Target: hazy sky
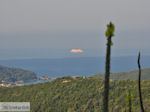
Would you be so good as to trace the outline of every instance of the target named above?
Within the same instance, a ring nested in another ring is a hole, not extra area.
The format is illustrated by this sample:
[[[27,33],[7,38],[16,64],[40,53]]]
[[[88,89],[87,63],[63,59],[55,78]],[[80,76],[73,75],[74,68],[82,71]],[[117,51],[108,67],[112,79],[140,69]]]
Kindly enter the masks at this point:
[[[122,55],[135,55],[139,49],[143,51],[144,55],[149,55],[150,39],[150,1],[148,0],[0,0],[0,58],[44,58],[61,57],[65,57],[72,56],[78,54],[72,54],[68,51],[73,48],[81,48],[84,50],[83,54],[79,54],[82,56],[96,56],[100,55],[103,56],[105,52],[106,39],[104,35],[104,32],[106,28],[106,24],[110,21],[114,22],[116,26],[116,35],[113,39],[114,46],[113,47],[113,56]]]

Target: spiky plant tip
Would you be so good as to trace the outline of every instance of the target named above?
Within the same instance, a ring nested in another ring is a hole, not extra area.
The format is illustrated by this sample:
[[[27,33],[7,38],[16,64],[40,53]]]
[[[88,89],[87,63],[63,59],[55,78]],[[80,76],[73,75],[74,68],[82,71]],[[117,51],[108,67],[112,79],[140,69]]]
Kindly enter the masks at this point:
[[[105,34],[106,37],[109,38],[114,36],[115,28],[115,26],[111,21],[108,25],[107,23],[107,28]]]

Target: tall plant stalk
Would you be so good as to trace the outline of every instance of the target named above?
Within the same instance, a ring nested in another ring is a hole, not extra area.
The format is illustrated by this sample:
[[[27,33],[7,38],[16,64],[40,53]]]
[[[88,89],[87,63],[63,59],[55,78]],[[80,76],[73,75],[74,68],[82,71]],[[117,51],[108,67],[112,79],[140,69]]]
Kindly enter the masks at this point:
[[[141,112],[144,112],[143,100],[142,99],[141,84],[141,67],[140,60],[141,56],[139,51],[138,58],[138,63],[137,61],[139,70],[138,82],[138,86],[139,96],[140,102]]]
[[[109,102],[109,82],[110,72],[110,68],[111,54],[111,50],[112,40],[111,40],[114,35],[115,27],[113,23],[112,25],[111,21],[107,26],[107,30],[106,30],[105,34],[107,38],[107,42],[106,55],[105,69],[105,73],[104,86],[103,102],[103,112],[109,112],[109,104],[108,106]]]

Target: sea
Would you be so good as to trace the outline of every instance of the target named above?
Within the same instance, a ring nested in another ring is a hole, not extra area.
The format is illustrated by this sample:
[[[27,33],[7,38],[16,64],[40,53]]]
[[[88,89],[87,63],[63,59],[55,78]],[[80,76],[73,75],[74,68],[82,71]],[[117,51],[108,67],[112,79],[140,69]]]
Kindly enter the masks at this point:
[[[36,76],[42,76],[47,75],[51,78],[61,77],[66,76],[88,76],[98,74],[103,74],[105,69],[105,57],[80,57],[74,58],[76,57],[70,58],[72,57],[68,57],[66,58],[61,58],[43,59],[16,59],[0,60],[0,65],[7,66],[7,67],[20,68],[27,70],[29,70],[34,72],[38,75]],[[135,56],[119,56],[117,57],[112,57],[111,60],[111,71],[112,73],[121,72],[126,72],[138,69],[137,62],[137,57]],[[141,59],[141,64],[142,68],[150,68],[150,56],[142,56]]]

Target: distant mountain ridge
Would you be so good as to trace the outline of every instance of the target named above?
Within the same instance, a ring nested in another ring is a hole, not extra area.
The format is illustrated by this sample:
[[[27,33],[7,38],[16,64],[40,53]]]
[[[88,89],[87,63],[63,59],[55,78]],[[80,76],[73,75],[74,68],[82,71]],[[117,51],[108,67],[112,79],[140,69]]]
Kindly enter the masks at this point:
[[[21,80],[25,82],[31,80],[38,78],[37,77],[35,73],[30,71],[18,68],[12,68],[0,65],[0,81],[3,81],[1,80],[6,81],[13,82]]]
[[[111,79],[118,80],[129,80],[127,79],[134,80],[138,80],[138,70],[133,70],[135,71],[125,72],[113,73],[110,75]],[[146,69],[142,69],[141,79],[144,80],[150,80],[150,68],[144,68]]]

